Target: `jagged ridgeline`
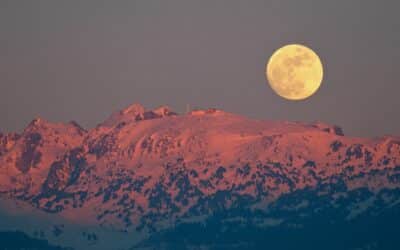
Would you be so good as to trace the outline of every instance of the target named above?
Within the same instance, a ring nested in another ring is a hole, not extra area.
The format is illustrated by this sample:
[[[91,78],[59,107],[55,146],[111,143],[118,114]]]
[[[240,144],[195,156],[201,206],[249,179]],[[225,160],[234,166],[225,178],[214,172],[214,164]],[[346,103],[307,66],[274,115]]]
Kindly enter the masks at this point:
[[[4,200],[17,202],[26,209],[44,214],[49,221],[62,219],[63,228],[54,236],[54,223],[49,222],[40,230],[48,230],[51,243],[72,243],[59,245],[73,246],[78,249],[203,249],[267,249],[296,249],[299,245],[307,249],[396,249],[395,225],[399,222],[400,152],[400,138],[388,136],[372,139],[347,137],[339,127],[322,123],[280,122],[255,120],[216,109],[196,110],[180,116],[165,106],[149,111],[140,105],[135,104],[112,115],[93,129],[87,130],[75,123],[52,123],[38,118],[31,122],[23,132],[0,135],[0,192]],[[70,240],[74,233],[86,242]],[[25,225],[20,228],[28,233],[36,231]],[[332,244],[325,245],[329,237]]]

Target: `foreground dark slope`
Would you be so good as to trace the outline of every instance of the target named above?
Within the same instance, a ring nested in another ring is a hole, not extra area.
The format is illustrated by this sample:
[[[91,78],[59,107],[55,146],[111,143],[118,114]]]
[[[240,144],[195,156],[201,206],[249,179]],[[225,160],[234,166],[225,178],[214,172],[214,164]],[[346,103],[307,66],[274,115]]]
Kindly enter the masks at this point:
[[[316,245],[331,235],[335,244],[330,244],[331,249],[393,249],[397,240],[390,235],[398,221],[400,174],[400,139],[389,136],[371,139],[346,137],[340,128],[321,123],[310,123],[258,121],[213,109],[196,111],[180,116],[165,107],[149,111],[138,105],[133,105],[114,114],[94,129],[87,131],[75,123],[55,124],[37,118],[20,134],[0,135],[0,191],[3,197],[20,201],[72,223],[97,226],[126,234],[132,244],[140,248],[173,249],[202,246],[212,249],[264,249],[265,243],[272,249],[293,249],[297,242],[310,250],[311,237]],[[99,250],[102,246],[101,237],[92,247]],[[292,240],[280,242],[285,237]]]
[[[346,196],[333,202],[335,196],[332,192],[324,195],[318,194],[316,190],[299,190],[292,194],[283,197],[266,209],[255,210],[246,208],[248,204],[244,203],[235,208],[221,209],[201,221],[177,223],[175,227],[158,232],[130,249],[268,249],[278,250],[321,249],[333,250],[368,249],[391,250],[398,249],[400,242],[398,231],[400,220],[400,205],[387,204],[385,200],[387,196],[399,201],[400,197],[399,190],[391,191],[385,190],[376,195],[372,194],[366,189],[360,189],[350,192],[346,192]],[[355,217],[349,218],[350,209],[358,210],[365,202],[369,203],[372,198],[374,202],[363,209],[362,213]]]
[[[45,240],[32,238],[22,232],[18,231],[9,231],[1,232],[0,230],[0,244],[1,242],[0,249],[3,250],[73,250],[70,248],[64,248],[56,246],[51,245]]]

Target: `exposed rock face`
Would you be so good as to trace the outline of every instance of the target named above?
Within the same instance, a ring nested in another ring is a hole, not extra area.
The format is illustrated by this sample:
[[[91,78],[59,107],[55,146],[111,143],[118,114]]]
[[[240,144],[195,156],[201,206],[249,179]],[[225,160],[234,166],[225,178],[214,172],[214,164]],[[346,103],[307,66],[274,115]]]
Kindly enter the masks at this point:
[[[49,173],[44,183],[43,182],[42,192],[47,195],[62,191],[68,186],[74,184],[78,179],[81,173],[86,166],[86,159],[82,154],[83,150],[80,148],[75,148],[67,153],[62,160],[53,162],[50,168]]]
[[[19,138],[21,136],[15,133],[11,133],[6,135],[0,133],[0,158],[3,154],[7,153],[14,145],[15,143]]]
[[[170,225],[199,216],[213,216],[222,211],[246,211],[274,219],[279,224],[289,222],[285,216],[275,216],[289,207],[307,208],[304,212],[330,208],[340,207],[344,217],[356,217],[364,211],[354,213],[348,209],[353,203],[341,203],[340,197],[354,197],[357,201],[378,200],[382,203],[369,206],[375,209],[394,208],[400,199],[400,140],[395,137],[385,137],[378,139],[350,138],[345,136],[339,127],[320,123],[276,122],[253,120],[214,109],[195,111],[186,115],[179,116],[166,107],[148,111],[136,104],[114,114],[97,128],[87,131],[75,123],[57,125],[35,119],[21,135],[0,135],[0,164],[1,192],[17,199],[24,200],[45,211],[60,214],[85,214],[85,219],[101,225],[112,225],[118,229],[155,232]],[[312,196],[312,200],[305,197],[296,199],[306,193]],[[320,199],[321,203],[312,205],[312,201]]]
[[[41,158],[41,154],[40,152],[36,150],[39,145],[40,147],[40,144],[42,137],[39,133],[31,133],[24,136],[24,140],[25,142],[23,146],[22,154],[21,156],[16,163],[16,166],[21,172],[25,173],[29,171],[31,167],[34,167],[40,162]]]

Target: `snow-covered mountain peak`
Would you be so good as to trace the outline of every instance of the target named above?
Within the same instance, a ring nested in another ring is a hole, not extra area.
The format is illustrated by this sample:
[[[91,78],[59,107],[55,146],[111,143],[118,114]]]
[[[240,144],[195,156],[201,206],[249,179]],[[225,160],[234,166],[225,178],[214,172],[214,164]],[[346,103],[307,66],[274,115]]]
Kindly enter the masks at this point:
[[[40,128],[44,128],[51,124],[46,120],[40,117],[36,117],[28,124],[24,130],[25,131],[35,130]]]
[[[125,123],[129,122],[136,121],[138,117],[143,116],[141,115],[145,112],[145,108],[142,105],[135,103],[119,111],[115,112],[104,121],[98,126],[108,127],[112,127],[117,125],[121,123]]]
[[[118,127],[123,126],[129,123],[134,122],[145,120],[160,118],[168,116],[173,116],[178,114],[174,112],[167,106],[161,106],[153,110],[147,110],[141,105],[135,103],[119,111],[112,114],[107,120],[100,124],[100,127],[113,127],[117,126]]]
[[[145,109],[141,104],[135,103],[134,103],[123,109],[119,112],[122,115],[135,115],[144,113]]]

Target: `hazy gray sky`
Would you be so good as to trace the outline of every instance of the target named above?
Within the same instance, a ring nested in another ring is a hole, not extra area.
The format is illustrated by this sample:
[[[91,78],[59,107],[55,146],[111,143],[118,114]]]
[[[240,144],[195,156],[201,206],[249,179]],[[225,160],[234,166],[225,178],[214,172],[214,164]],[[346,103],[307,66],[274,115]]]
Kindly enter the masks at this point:
[[[312,121],[318,120],[342,126],[346,134],[368,136],[400,133],[400,83],[398,75],[400,70],[400,0],[327,1],[296,0],[288,1],[248,0],[207,1],[175,0],[112,1],[2,0],[0,7],[0,131],[21,130],[33,117],[40,116],[52,121],[76,120],[85,127],[92,127],[106,118],[111,113],[135,101],[149,108],[165,104],[182,113],[189,102],[192,107],[214,107],[260,119],[270,119]],[[301,43],[313,48],[320,56],[325,68],[325,77],[320,91],[310,99],[300,102],[289,102],[275,95],[266,83],[264,74],[266,62],[274,50],[288,43]]]

